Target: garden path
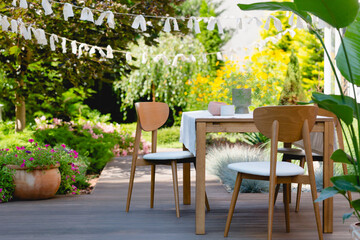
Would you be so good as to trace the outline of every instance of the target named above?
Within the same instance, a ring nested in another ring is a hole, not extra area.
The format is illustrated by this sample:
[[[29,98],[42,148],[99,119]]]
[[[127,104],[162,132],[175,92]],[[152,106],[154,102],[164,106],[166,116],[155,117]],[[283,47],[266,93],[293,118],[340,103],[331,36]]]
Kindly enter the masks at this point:
[[[131,156],[114,159],[106,166],[92,194],[76,196],[58,196],[52,199],[39,201],[16,201],[0,205],[0,240],[27,240],[31,239],[42,240],[72,239],[77,240],[84,239],[88,240],[97,239],[105,240],[128,239],[174,239],[222,239],[231,196],[214,177],[209,177],[207,184],[207,192],[212,210],[206,215],[206,235],[195,235],[195,225],[194,186],[192,190],[192,205],[180,205],[180,212],[181,216],[178,220],[175,215],[170,166],[157,167],[157,178],[155,194],[155,209],[149,209],[150,190],[149,177],[149,169],[145,168],[137,170],[130,212],[126,214],[125,209],[130,163]],[[241,194],[235,212],[228,239],[266,239],[267,203],[265,194]],[[285,233],[284,215],[281,201],[276,202],[273,239],[317,239],[315,223],[309,193],[304,193],[302,197],[301,213],[294,213],[294,202],[291,206],[291,233]],[[336,196],[334,203],[334,234],[325,234],[324,239],[350,239],[348,227],[352,220],[342,225],[342,214],[350,211],[342,197]],[[181,167],[179,167],[179,183],[180,193],[182,193],[182,180]],[[194,185],[194,170],[192,170],[192,181]]]

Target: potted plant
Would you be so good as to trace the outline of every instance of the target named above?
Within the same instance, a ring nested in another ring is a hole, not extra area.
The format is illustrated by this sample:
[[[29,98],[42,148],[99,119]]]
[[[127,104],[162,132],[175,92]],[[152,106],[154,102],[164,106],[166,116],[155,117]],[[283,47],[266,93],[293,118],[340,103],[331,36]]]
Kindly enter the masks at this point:
[[[74,195],[77,191],[77,187],[71,183],[76,183],[76,177],[80,174],[78,165],[76,164],[78,156],[77,152],[73,150],[68,150],[64,144],[58,147],[53,148],[49,145],[41,146],[32,139],[29,139],[29,146],[17,146],[12,149],[0,149],[0,162],[2,171],[6,172],[8,177],[12,173],[13,183],[7,181],[8,188],[1,188],[3,192],[7,191],[7,198],[0,199],[4,201],[10,200],[12,194],[15,199],[31,200],[51,198],[56,194],[61,184],[63,190],[70,189]],[[12,192],[11,188],[14,184],[16,186]]]
[[[312,102],[316,103],[321,107],[334,113],[341,121],[341,128],[351,134],[344,134],[349,150],[347,154],[342,149],[336,150],[330,158],[336,162],[348,164],[353,170],[351,174],[347,175],[333,176],[331,180],[334,186],[324,189],[319,197],[316,201],[320,201],[332,197],[336,194],[341,194],[349,201],[353,208],[352,212],[343,215],[343,221],[354,214],[360,223],[360,199],[353,199],[351,202],[347,197],[346,192],[348,191],[360,193],[360,152],[360,106],[357,100],[356,87],[360,85],[360,25],[359,0],[295,0],[292,2],[266,2],[250,4],[237,4],[243,10],[272,10],[291,11],[307,22],[309,31],[315,34],[323,45],[326,56],[329,58],[333,72],[340,90],[340,95],[327,95],[319,93],[313,93],[312,98]],[[340,77],[337,73],[325,45],[312,20],[312,15],[317,17],[336,29],[339,35],[341,42],[336,58],[336,65],[345,79],[352,85],[350,88],[353,92],[354,97],[345,96],[341,87]],[[344,37],[340,29],[346,29]],[[354,233],[353,239],[359,239]]]

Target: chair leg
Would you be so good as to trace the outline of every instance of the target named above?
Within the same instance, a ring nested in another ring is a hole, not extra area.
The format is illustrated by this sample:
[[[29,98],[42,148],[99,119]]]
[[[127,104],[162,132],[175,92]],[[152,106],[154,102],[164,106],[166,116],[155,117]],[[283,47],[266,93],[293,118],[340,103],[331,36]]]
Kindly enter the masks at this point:
[[[274,202],[274,206],[276,203],[277,198],[280,188],[280,184],[277,184],[276,186],[275,193]]]
[[[126,208],[126,212],[129,212],[130,204],[131,200],[132,192],[134,181],[136,166],[137,165],[133,162],[131,166],[130,176],[129,183],[128,193],[127,200]]]
[[[269,201],[268,218],[268,238],[266,239],[271,240],[272,238],[272,233],[273,219],[274,207],[274,203],[273,205],[275,198],[275,185],[276,183],[272,181],[269,181]]]
[[[297,187],[297,191],[296,202],[295,212],[299,212],[300,202],[301,195],[302,191],[302,185],[300,182]],[[300,167],[304,168],[305,164],[305,158],[302,158],[300,161]]]
[[[288,184],[283,184],[284,193],[283,194],[283,198],[285,214],[286,228],[286,232],[290,232],[290,224],[289,207],[289,194],[288,192],[289,190],[287,185],[290,185]]]
[[[233,214],[238,196],[239,193],[242,180],[241,173],[238,173],[237,176],[231,201],[229,210],[226,224],[224,233],[224,237],[227,237],[228,235],[229,230],[232,219]]]
[[[205,190],[205,203],[207,211],[210,211],[210,207],[208,199],[206,192]],[[194,166],[195,170],[196,168],[196,162],[193,162]]]
[[[151,193],[150,204],[150,208],[153,208],[154,206],[154,198],[155,182],[155,167],[156,167],[155,165],[151,165]]]
[[[177,169],[177,165],[176,161],[171,161],[172,174],[173,180],[174,195],[175,201],[176,215],[179,219],[180,216],[179,203],[179,195],[178,186]]]
[[[343,163],[342,166],[344,175],[347,175],[348,173],[347,165]],[[350,203],[352,200],[352,196],[350,191],[347,191],[347,193]],[[352,207],[352,205],[350,204],[351,209]]]

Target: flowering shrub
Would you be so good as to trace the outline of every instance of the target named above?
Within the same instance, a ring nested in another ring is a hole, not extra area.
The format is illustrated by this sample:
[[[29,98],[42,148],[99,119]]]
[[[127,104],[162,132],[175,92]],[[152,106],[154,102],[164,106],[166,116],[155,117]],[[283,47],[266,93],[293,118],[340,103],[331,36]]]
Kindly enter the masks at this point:
[[[63,144],[57,147],[52,147],[49,145],[41,146],[32,139],[29,139],[29,146],[17,146],[12,149],[0,149],[0,162],[2,166],[7,165],[16,165],[21,167],[30,171],[38,167],[45,168],[53,165],[60,164],[59,170],[61,174],[61,184],[58,193],[66,193],[70,192],[73,194],[78,194],[78,187],[86,185],[83,180],[83,177],[87,167],[86,159],[80,156],[75,150],[66,148],[66,145]],[[12,194],[11,185],[9,185],[11,190],[3,188],[2,190]],[[8,185],[12,180],[12,178],[7,180]],[[2,171],[6,173],[5,166]],[[8,175],[11,174],[9,170]],[[9,198],[5,200],[11,199]]]
[[[0,165],[0,177],[1,175],[0,182],[0,203],[3,202],[7,202],[12,199],[13,194],[15,187],[13,180],[14,170],[7,168],[5,165],[1,164]]]
[[[57,119],[48,120],[44,117],[35,119],[36,126],[36,130],[34,134],[37,140],[48,144],[55,145],[60,143],[64,143],[69,146],[78,150],[79,153],[90,158],[90,165],[87,172],[94,173],[99,173],[108,161],[115,156],[125,156],[133,151],[134,136],[122,130],[119,124],[101,123],[99,122],[95,123],[88,121],[80,121],[77,123],[71,122],[67,122]],[[142,140],[140,146],[141,153],[149,153],[149,144]]]

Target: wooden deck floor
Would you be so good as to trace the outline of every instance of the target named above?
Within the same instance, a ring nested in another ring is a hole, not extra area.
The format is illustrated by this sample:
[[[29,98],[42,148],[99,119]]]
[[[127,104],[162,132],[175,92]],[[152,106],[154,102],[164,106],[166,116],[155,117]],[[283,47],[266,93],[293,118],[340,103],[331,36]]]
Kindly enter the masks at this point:
[[[212,210],[206,214],[206,235],[195,235],[195,221],[194,188],[192,190],[192,205],[181,205],[181,218],[177,219],[175,215],[170,168],[165,166],[157,168],[157,178],[155,194],[155,209],[149,209],[149,169],[145,168],[137,172],[130,212],[126,214],[125,209],[128,181],[129,161],[119,158],[111,162],[104,171],[95,189],[91,195],[74,196],[58,196],[53,199],[38,201],[16,201],[0,205],[0,240],[24,240],[34,239],[38,240],[69,239],[97,239],[101,240],[132,239],[224,239],[223,234],[231,196],[216,179],[209,177],[207,184],[207,192]],[[267,196],[263,194],[240,194],[230,230],[228,239],[265,239],[267,226]],[[282,203],[278,200],[275,210],[273,239],[317,239],[314,215],[312,209],[310,194],[303,194],[300,214],[294,212],[294,202],[291,206],[291,233],[286,233]],[[324,239],[337,239],[342,240],[351,239],[348,230],[349,224],[355,220],[348,220],[344,225],[341,218],[343,213],[351,211],[348,207],[344,199],[339,196],[334,201],[335,209],[334,216],[334,233],[324,235]],[[179,167],[179,178],[181,178],[181,167]]]

